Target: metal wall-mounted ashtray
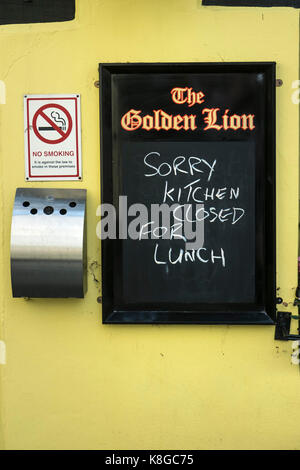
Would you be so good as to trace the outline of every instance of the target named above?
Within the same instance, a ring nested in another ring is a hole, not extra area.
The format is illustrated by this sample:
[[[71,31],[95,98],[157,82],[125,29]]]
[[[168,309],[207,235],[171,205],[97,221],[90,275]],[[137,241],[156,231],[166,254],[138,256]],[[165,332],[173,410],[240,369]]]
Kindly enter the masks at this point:
[[[11,271],[12,291],[14,297],[72,297],[83,298],[86,290],[86,225],[85,221],[86,203],[86,189],[81,189],[17,188],[13,211],[11,231]]]

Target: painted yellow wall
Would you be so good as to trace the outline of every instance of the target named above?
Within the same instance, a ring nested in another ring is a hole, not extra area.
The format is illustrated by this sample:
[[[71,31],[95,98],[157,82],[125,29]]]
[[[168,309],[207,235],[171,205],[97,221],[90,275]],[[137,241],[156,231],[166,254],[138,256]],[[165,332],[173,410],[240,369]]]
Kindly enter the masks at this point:
[[[286,305],[281,308],[297,313],[291,306],[297,281],[298,209],[298,106],[292,103],[292,82],[298,79],[299,59],[299,11],[286,8],[237,8],[203,7],[198,0],[77,0],[76,20],[64,23],[0,26],[0,79],[6,83],[6,104],[0,104],[0,185],[1,191],[0,270],[0,340],[5,342],[7,350],[6,364],[0,365],[0,448],[12,449],[300,449],[300,385],[299,366],[291,364],[292,343],[274,341],[274,326],[132,326],[102,325],[97,297],[100,293],[100,243],[96,236],[96,209],[100,201],[99,176],[99,121],[98,90],[94,87],[99,62],[246,61],[277,61],[277,76],[283,80],[283,86],[277,89],[278,247],[278,287]],[[84,300],[31,299],[13,299],[11,294],[9,264],[10,224],[15,188],[26,185],[34,187],[75,187],[88,189],[88,251],[89,269],[88,292]],[[82,98],[83,182],[24,183],[23,94],[80,93]]]

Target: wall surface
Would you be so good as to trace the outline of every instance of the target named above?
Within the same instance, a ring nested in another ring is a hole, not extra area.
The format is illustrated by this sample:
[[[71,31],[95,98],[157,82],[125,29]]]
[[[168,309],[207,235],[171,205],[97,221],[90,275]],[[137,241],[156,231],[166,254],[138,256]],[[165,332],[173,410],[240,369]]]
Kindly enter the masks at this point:
[[[296,423],[300,420],[299,367],[291,362],[292,346],[290,342],[274,342],[274,326],[150,326],[102,325],[100,307],[96,298],[101,295],[100,262],[100,243],[96,236],[96,209],[100,202],[99,125],[98,89],[94,87],[99,62],[277,61],[277,77],[283,79],[283,86],[277,89],[277,137],[278,289],[285,303],[281,308],[296,313],[292,306],[297,279],[298,215],[298,149],[299,131],[298,106],[292,102],[292,84],[299,76],[299,10],[285,8],[240,8],[204,7],[198,0],[77,0],[76,20],[63,23],[0,26],[0,79],[6,84],[6,104],[0,104],[0,211],[1,219],[0,242],[0,340],[5,343],[7,353],[0,366],[0,447],[9,449],[300,449],[300,430]],[[88,189],[88,291],[84,300],[14,299],[11,294],[9,264],[10,225],[15,189],[26,184],[32,187],[75,187]],[[23,94],[80,93],[82,102],[83,182],[24,183]]]

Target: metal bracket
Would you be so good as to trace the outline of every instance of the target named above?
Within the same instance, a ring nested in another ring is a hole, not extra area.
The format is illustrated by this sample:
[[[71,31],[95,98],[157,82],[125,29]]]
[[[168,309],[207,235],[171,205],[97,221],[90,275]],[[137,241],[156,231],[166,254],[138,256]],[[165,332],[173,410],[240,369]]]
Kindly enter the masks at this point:
[[[294,304],[292,305],[300,307],[300,288],[298,287],[297,286],[295,297]]]
[[[277,312],[277,315],[275,331],[275,340],[281,340],[285,341],[292,340],[300,340],[300,335],[296,335],[290,334],[290,328],[291,318],[292,316],[290,312]]]

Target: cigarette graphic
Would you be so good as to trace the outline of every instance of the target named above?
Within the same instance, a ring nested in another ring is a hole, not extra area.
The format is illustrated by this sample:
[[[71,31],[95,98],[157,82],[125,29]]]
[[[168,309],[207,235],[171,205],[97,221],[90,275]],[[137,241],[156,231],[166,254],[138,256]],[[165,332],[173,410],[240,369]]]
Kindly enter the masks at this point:
[[[55,122],[61,124],[61,126],[59,126],[60,129],[64,131],[66,130],[66,121],[60,115],[57,111],[52,111],[51,114],[51,116]],[[55,131],[56,129],[51,126],[42,126],[37,128],[40,131]]]

